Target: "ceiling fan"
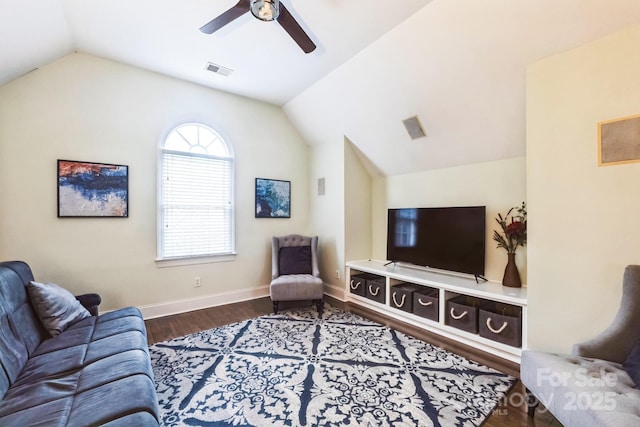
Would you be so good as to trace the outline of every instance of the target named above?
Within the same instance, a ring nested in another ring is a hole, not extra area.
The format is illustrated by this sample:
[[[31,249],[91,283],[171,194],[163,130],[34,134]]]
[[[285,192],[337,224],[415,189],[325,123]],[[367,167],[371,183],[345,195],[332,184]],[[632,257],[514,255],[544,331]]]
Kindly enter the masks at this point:
[[[243,15],[250,10],[253,16],[263,21],[271,21],[276,20],[300,47],[305,53],[309,53],[315,50],[316,46],[310,38],[283,4],[278,0],[239,0],[238,3],[214,19],[201,27],[200,31],[207,34],[211,34]]]

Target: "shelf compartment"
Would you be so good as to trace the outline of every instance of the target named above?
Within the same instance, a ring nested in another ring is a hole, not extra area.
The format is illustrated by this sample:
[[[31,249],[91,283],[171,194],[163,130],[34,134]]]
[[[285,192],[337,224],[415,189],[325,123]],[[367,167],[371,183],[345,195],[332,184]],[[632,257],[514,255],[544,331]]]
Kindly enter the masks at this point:
[[[360,273],[358,274],[351,274],[349,285],[349,293],[361,296],[366,296],[366,282],[367,276],[375,276],[368,273]]]
[[[366,293],[365,295],[367,299],[380,303],[385,304],[386,300],[386,277],[370,274],[366,279]]]
[[[413,293],[413,313],[418,316],[438,322],[439,318],[439,290],[434,288],[425,287],[421,287]]]
[[[406,283],[401,283],[390,287],[390,298],[389,305],[393,308],[401,310],[409,313],[413,313],[413,296],[415,291],[416,293],[419,289],[419,286],[414,284]]]
[[[489,302],[481,307],[479,311],[479,336],[514,347],[522,347],[522,308],[511,305],[493,302]]]
[[[466,295],[460,295],[446,301],[446,312],[445,314],[446,324],[473,334],[478,334],[478,319],[479,307],[487,302],[486,300]]]

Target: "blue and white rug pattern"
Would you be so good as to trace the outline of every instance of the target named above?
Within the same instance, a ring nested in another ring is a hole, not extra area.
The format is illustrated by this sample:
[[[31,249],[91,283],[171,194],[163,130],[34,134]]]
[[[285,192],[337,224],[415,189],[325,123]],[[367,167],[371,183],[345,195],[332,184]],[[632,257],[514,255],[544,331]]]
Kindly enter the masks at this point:
[[[476,426],[480,425],[515,382],[514,378],[373,322],[325,304],[325,311],[321,320],[313,308],[286,311],[276,315],[268,315],[152,345],[150,351],[163,426]]]

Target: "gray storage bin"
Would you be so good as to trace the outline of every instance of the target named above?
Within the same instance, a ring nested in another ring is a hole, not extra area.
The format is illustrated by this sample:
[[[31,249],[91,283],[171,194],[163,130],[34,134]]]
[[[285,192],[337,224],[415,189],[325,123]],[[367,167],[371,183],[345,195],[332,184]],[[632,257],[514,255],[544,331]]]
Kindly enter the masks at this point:
[[[414,292],[418,290],[418,286],[413,284],[406,283],[402,283],[394,286],[390,288],[391,297],[389,303],[391,307],[402,310],[406,312],[413,313],[413,296]]]
[[[478,315],[479,307],[487,301],[474,297],[461,295],[446,301],[447,312],[445,314],[446,324],[471,333],[476,334],[478,333]]]
[[[371,275],[375,278],[366,278],[366,297],[371,300],[384,304],[386,297],[386,278],[381,276]]]
[[[375,276],[367,273],[361,273],[359,274],[352,274],[350,280],[349,289],[350,293],[361,296],[366,297],[366,282],[367,276]]]
[[[480,336],[505,344],[516,347],[521,347],[522,343],[522,311],[521,307],[495,302],[489,302],[480,308],[479,313],[479,332]]]
[[[433,288],[421,287],[420,289],[415,291],[413,295],[413,314],[432,320],[437,321],[439,320],[439,290]]]

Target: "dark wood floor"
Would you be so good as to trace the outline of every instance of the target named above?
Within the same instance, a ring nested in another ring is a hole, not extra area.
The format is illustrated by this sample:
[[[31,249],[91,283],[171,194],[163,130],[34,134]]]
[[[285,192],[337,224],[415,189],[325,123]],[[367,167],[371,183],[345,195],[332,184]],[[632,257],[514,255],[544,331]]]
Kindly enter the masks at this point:
[[[267,314],[272,313],[272,305],[269,297],[164,317],[145,321],[147,329],[148,341],[150,345],[159,342]],[[326,302],[342,309],[362,316],[455,353],[514,376],[519,376],[519,366],[516,364],[429,332],[387,317],[354,304],[344,303],[331,298],[325,298]],[[538,412],[532,420],[526,413],[526,404],[523,400],[524,388],[519,381],[510,392],[504,404],[500,404],[483,425],[488,427],[561,426],[548,412]],[[310,304],[305,302],[281,303],[281,310],[291,306]]]

